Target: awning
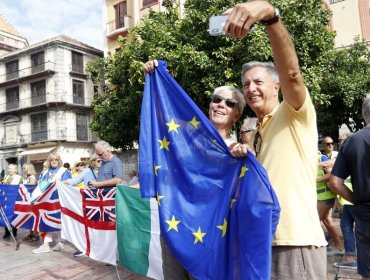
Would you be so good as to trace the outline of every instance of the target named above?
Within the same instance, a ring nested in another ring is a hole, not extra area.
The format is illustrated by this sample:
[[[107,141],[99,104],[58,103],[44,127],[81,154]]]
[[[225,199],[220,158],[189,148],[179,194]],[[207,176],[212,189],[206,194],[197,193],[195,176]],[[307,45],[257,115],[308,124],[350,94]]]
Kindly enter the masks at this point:
[[[22,156],[28,155],[39,154],[41,154],[50,153],[52,150],[56,148],[56,146],[53,146],[51,147],[40,148],[36,149],[38,148],[33,149],[25,150],[20,153],[18,154]]]

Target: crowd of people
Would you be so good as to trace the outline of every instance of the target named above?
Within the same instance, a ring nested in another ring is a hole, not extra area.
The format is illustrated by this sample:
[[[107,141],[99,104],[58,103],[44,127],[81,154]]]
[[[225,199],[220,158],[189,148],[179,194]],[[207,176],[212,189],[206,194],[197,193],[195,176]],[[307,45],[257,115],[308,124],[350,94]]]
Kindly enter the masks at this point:
[[[44,168],[38,177],[35,168],[32,163],[25,163],[23,166],[23,177],[17,173],[17,164],[9,164],[7,173],[2,181],[2,184],[15,185],[24,184],[32,186],[47,184],[56,181],[60,181],[70,186],[82,189],[87,188],[96,188],[113,187],[123,182],[123,166],[121,160],[112,153],[112,147],[106,141],[100,141],[95,144],[95,152],[90,158],[88,162],[80,161],[75,162],[70,171],[68,163],[64,163],[58,153],[54,152],[48,155],[47,159],[44,163]],[[60,235],[60,231],[55,232],[50,232],[43,234],[43,244],[32,252],[36,254],[43,253],[47,253],[52,250],[59,251],[63,249],[64,245]],[[23,240],[28,242],[38,241],[40,237],[40,233],[31,231]],[[129,172],[130,184],[138,184],[138,178],[135,170]],[[9,230],[5,227],[4,239],[8,238],[10,234]],[[13,227],[13,235],[17,236],[17,229]],[[73,255],[78,256],[83,253],[77,252]],[[56,246],[50,247],[51,242],[54,242]]]

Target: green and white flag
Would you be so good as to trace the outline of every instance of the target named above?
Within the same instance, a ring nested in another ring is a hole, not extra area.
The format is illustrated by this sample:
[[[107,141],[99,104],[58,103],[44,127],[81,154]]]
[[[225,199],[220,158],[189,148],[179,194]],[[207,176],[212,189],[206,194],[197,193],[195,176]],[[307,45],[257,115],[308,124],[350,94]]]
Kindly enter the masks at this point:
[[[156,279],[163,279],[162,262],[162,257],[160,243],[160,231],[158,210],[158,206],[157,202],[154,198],[150,199],[142,199],[138,188],[134,188],[121,185],[117,185],[116,197],[117,238],[118,244],[119,262],[124,266],[133,272],[147,276]]]

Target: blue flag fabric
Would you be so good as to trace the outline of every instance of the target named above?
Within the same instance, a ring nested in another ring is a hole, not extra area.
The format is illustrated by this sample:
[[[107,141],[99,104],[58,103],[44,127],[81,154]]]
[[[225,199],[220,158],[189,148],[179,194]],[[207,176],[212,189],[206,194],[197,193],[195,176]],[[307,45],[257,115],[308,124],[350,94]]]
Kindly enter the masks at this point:
[[[3,209],[5,213],[7,220],[8,218],[9,224],[12,220],[12,219],[14,212],[14,204],[18,194],[18,185],[10,185],[0,184],[0,205]],[[4,227],[6,226],[2,216],[0,214],[0,227]]]
[[[197,279],[270,279],[272,238],[278,222],[280,211],[279,203],[270,183],[266,172],[251,153],[241,159],[232,157],[227,146],[213,125],[166,70],[166,62],[160,61],[153,75],[147,73],[141,112],[139,171],[142,198],[156,197],[159,207],[161,233],[174,256],[189,273]]]

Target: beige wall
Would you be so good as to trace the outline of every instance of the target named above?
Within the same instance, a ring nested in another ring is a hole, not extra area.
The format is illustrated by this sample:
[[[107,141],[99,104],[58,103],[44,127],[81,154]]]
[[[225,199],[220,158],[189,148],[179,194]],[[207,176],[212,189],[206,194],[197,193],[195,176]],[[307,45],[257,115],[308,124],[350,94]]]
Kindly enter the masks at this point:
[[[333,23],[334,29],[337,33],[335,40],[335,46],[340,47],[347,46],[353,43],[354,37],[359,35],[362,39],[361,24],[359,14],[358,0],[347,0],[336,3],[330,4],[330,7],[333,13]]]

